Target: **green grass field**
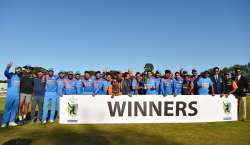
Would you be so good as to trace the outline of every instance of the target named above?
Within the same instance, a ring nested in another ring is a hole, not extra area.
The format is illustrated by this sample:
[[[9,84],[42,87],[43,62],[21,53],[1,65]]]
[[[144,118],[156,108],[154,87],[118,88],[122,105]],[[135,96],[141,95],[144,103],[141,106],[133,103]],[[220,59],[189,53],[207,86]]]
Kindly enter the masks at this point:
[[[1,128],[0,131],[0,144],[7,145],[79,145],[250,145],[250,120],[245,122],[236,122],[214,123],[179,124],[135,124],[113,125],[60,125],[57,123],[44,126],[36,124],[33,125],[29,124],[17,127]],[[4,99],[0,97],[0,114],[2,114],[4,105]],[[250,116],[250,100],[248,97],[248,116]]]

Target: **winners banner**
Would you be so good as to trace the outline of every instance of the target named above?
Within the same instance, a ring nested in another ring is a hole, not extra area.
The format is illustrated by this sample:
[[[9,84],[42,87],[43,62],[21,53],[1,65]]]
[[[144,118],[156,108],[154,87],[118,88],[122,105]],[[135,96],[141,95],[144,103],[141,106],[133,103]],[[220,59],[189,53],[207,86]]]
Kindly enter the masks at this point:
[[[206,95],[181,95],[174,97],[171,95],[164,97],[161,95],[135,95],[131,97],[123,95],[124,96],[116,96],[112,98],[108,95],[98,95],[94,97],[90,95],[66,95],[60,98],[60,124],[105,124],[128,123],[181,123],[204,122],[231,121],[237,121],[237,100],[232,94],[228,98],[222,97],[218,95],[214,96]]]

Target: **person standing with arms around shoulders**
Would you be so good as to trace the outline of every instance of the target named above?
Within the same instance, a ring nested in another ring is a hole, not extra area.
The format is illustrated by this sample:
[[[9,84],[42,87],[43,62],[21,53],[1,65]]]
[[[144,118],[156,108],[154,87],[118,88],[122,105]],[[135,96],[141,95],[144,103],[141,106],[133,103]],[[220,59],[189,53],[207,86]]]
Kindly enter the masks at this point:
[[[48,75],[45,76],[45,82],[46,80],[45,88],[45,92],[44,101],[43,110],[42,123],[45,124],[47,123],[48,107],[49,103],[51,103],[51,108],[50,119],[50,123],[54,123],[54,119],[56,106],[56,100],[58,95],[57,92],[57,76],[54,75],[54,69],[48,69]]]
[[[38,70],[37,75],[38,76],[34,78],[33,82],[34,86],[33,91],[33,96],[31,112],[31,122],[33,125],[35,118],[36,107],[38,104],[38,112],[37,119],[37,123],[40,123],[42,118],[43,105],[45,90],[45,80],[43,72],[40,70]]]
[[[20,81],[20,92],[19,113],[19,119],[20,123],[24,124],[26,120],[26,117],[30,109],[31,105],[31,99],[33,91],[33,77],[32,73],[33,67],[30,66],[32,65],[26,65],[25,67],[24,65],[25,71],[24,70],[23,74]]]
[[[60,97],[62,97],[65,93],[65,73],[62,69],[61,71],[59,71],[58,75],[58,79],[56,80],[57,86],[57,96],[56,101],[57,111],[58,109],[57,113],[58,119],[60,116]]]
[[[7,66],[4,72],[5,77],[7,77],[8,84],[7,89],[6,99],[4,111],[2,118],[2,123],[1,128],[6,127],[8,122],[9,122],[9,126],[17,126],[17,124],[15,122],[16,115],[18,110],[19,99],[20,93],[20,80],[22,72],[22,68],[20,67],[16,67],[15,69],[15,73],[11,73],[9,72],[13,64],[13,62],[10,62]]]

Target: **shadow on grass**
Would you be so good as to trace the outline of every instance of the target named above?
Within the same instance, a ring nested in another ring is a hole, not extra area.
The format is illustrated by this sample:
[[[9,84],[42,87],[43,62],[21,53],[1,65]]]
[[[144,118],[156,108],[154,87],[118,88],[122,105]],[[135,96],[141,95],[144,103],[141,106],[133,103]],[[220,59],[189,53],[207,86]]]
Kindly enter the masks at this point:
[[[26,133],[20,133],[18,138],[13,138],[4,143],[4,145],[31,145],[31,143],[35,145],[182,145],[180,144],[157,135],[147,134],[143,132],[138,132],[132,129],[134,128],[129,129],[121,127],[120,125],[116,127],[117,126],[112,126],[116,131],[110,130],[101,130],[94,125],[83,125],[76,129],[71,129],[71,125],[62,126],[46,130],[47,127],[41,130],[25,132]]]
[[[1,145],[30,145],[32,141],[31,139],[26,139],[16,138],[18,139],[13,139],[6,142]]]

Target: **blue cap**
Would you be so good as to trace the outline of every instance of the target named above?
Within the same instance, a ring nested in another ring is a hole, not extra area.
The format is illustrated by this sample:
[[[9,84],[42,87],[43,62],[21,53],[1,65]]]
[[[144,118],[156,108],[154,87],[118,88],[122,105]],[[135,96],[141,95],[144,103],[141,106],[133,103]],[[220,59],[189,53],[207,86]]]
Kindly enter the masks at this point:
[[[48,71],[50,71],[54,72],[54,69],[53,68],[49,68]]]

